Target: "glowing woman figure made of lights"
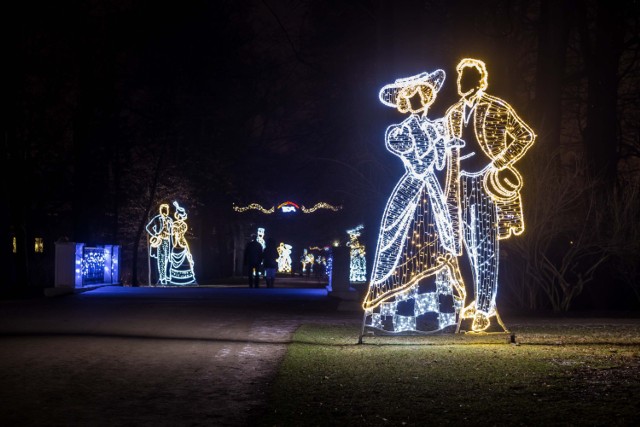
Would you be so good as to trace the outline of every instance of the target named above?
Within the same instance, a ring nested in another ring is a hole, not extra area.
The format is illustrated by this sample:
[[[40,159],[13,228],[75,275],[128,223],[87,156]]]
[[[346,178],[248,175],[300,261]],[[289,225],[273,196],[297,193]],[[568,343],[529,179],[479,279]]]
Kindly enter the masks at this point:
[[[196,282],[194,270],[194,262],[186,237],[185,238],[188,228],[186,221],[187,217],[187,213],[175,200],[173,203],[176,209],[174,214],[173,231],[173,248],[170,271],[171,277],[170,283],[176,285],[183,285],[192,284]]]
[[[432,73],[424,73],[404,79],[383,87],[378,96],[385,105],[396,107],[400,113],[411,113],[402,123],[390,126],[385,135],[386,148],[403,160],[405,172],[391,194],[383,215],[369,287],[363,303],[364,313],[363,328],[393,333],[410,331],[426,333],[438,331],[457,323],[457,315],[463,308],[466,295],[456,256],[458,250],[453,221],[456,217],[456,204],[448,204],[448,194],[441,189],[453,188],[457,177],[454,168],[447,167],[451,149],[462,143],[458,140],[447,140],[445,123],[442,119],[433,121],[427,118],[427,113],[445,79],[445,71],[437,70]]]

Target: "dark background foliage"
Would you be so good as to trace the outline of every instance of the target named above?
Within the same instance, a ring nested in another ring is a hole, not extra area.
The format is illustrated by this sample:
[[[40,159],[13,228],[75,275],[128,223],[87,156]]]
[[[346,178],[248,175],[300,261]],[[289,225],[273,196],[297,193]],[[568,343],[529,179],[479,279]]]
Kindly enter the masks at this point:
[[[136,285],[144,274],[145,236],[141,227],[162,201],[179,199],[190,215],[191,239],[203,280],[236,274],[233,255],[256,226],[266,221],[275,233],[296,233],[300,245],[325,244],[336,238],[347,239],[345,230],[364,223],[368,255],[373,256],[379,222],[387,197],[402,172],[402,163],[383,148],[384,129],[401,117],[378,101],[378,89],[397,78],[442,68],[448,77],[429,116],[438,117],[456,100],[455,65],[463,56],[481,57],[489,68],[489,93],[508,100],[539,136],[534,147],[519,164],[525,176],[526,238],[506,241],[505,276],[510,278],[503,294],[515,305],[567,310],[584,289],[587,307],[603,291],[628,293],[631,301],[638,301],[638,156],[640,152],[638,125],[638,1],[626,1],[617,6],[596,1],[383,1],[189,1],[180,3],[126,0],[49,2],[29,0],[5,6],[4,31],[2,225],[3,257],[13,259],[6,286],[52,286],[53,242],[62,238],[90,244],[112,243],[122,245],[124,281]],[[286,220],[235,213],[230,206],[257,202],[268,208],[289,199],[309,207],[320,201],[344,206],[339,215],[321,214]],[[33,236],[44,236],[47,250],[40,259],[32,254]],[[13,236],[17,242],[17,253],[11,252]]]

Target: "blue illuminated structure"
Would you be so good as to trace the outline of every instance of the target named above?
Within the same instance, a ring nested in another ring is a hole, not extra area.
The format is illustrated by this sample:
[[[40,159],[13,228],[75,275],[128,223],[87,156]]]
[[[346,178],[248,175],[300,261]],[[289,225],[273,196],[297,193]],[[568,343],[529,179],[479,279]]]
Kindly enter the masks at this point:
[[[57,242],[56,249],[55,287],[64,287],[80,288],[91,285],[120,284],[120,271],[119,267],[120,245],[101,245],[88,247],[84,243],[68,242]]]

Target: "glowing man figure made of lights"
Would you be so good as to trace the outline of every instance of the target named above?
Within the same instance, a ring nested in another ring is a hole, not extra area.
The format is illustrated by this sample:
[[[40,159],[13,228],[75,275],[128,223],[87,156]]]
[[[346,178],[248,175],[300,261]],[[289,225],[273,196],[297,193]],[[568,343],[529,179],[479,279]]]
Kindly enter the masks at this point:
[[[146,227],[147,232],[150,236],[149,245],[149,256],[156,259],[156,263],[158,275],[158,282],[161,286],[170,283],[169,268],[169,264],[171,260],[172,244],[171,245],[172,235],[172,231],[173,219],[169,216],[170,208],[169,204],[161,204],[159,208],[159,213],[153,217]]]
[[[347,245],[350,249],[350,282],[366,282],[366,257],[365,246],[359,242],[358,238],[361,234],[361,230],[365,227],[360,225],[355,228],[347,231],[350,239]]]
[[[278,268],[278,272],[285,273],[290,273],[292,266],[291,254],[292,250],[292,246],[283,242],[281,242],[277,249],[279,256],[277,260]]]
[[[462,318],[472,319],[472,331],[483,331],[489,328],[491,317],[495,316],[503,330],[507,331],[499,316],[496,306],[499,260],[499,240],[506,239],[512,235],[519,235],[525,230],[520,191],[522,187],[522,177],[512,165],[533,145],[536,136],[530,127],[525,124],[507,102],[486,93],[488,85],[488,75],[485,63],[477,59],[465,58],[456,67],[458,75],[457,86],[461,99],[447,110],[446,116],[447,130],[450,137],[464,140],[464,146],[452,149],[452,164],[458,171],[457,204],[460,208],[460,225],[462,229],[460,235],[473,278],[474,299],[463,309]]]
[[[457,205],[448,203],[450,190],[455,189],[457,178],[454,168],[449,167],[450,151],[463,142],[447,139],[445,120],[429,120],[426,113],[446,79],[443,69],[395,81],[381,89],[379,96],[383,104],[397,108],[400,113],[411,113],[402,123],[388,127],[385,137],[386,149],[400,157],[405,167],[405,172],[393,190],[383,214],[369,287],[363,303],[364,312],[363,329],[391,333],[408,332],[431,333],[456,324],[465,301],[466,293],[458,265],[459,240],[455,234]]]
[[[342,206],[334,206],[324,202],[319,202],[311,208],[307,208],[303,205],[299,206],[291,201],[287,201],[280,204],[277,208],[273,206],[267,209],[257,203],[253,203],[245,207],[233,206],[233,209],[237,212],[244,212],[248,210],[257,210],[267,214],[273,214],[277,209],[284,213],[290,213],[297,212],[298,209],[304,213],[312,213],[320,209],[326,209],[334,211],[342,210]]]

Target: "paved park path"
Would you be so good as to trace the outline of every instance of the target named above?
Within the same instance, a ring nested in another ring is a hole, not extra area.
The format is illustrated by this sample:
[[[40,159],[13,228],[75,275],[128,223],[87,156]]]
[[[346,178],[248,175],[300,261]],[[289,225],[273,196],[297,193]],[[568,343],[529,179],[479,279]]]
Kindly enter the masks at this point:
[[[252,289],[241,287],[135,288],[110,286],[59,297],[0,301],[0,426],[243,426],[265,409],[267,390],[276,373],[294,331],[303,323],[358,324],[362,314],[328,294],[323,286],[303,287],[292,284],[288,287]]]

